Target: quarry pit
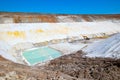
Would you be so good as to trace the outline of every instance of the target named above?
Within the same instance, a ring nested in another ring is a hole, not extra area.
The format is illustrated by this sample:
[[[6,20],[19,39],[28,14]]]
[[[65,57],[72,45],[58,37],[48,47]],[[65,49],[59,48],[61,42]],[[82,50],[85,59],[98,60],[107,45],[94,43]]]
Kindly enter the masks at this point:
[[[27,17],[23,16],[14,18],[12,16],[12,19],[16,19],[17,22],[11,21],[3,21],[7,19],[2,19],[0,26],[0,57],[1,55],[0,62],[1,62],[0,66],[2,73],[1,71],[0,79],[1,79],[5,80],[6,76],[11,76],[12,73],[18,77],[20,76],[18,75],[24,76],[20,78],[25,80],[25,77],[20,70],[23,70],[23,74],[27,74],[26,80],[27,79],[29,78],[35,80],[39,79],[48,80],[52,79],[57,80],[89,80],[87,79],[94,80],[119,80],[120,76],[120,68],[119,63],[120,55],[120,41],[119,37],[120,29],[120,24],[118,16],[113,18],[113,17],[108,16],[104,17],[105,16],[99,16],[94,18],[93,16],[74,16],[63,15],[59,16],[59,15],[53,17],[57,20],[55,20],[52,22],[46,22],[43,18],[47,19],[48,18],[50,18],[54,16],[44,17],[46,16],[42,17],[43,22],[37,21],[32,21],[33,19],[37,20],[35,16],[33,17]],[[9,69],[9,70],[3,65],[7,65],[10,64]],[[25,20],[31,18],[32,18],[31,22],[28,22],[31,20]],[[114,73],[118,76],[116,78],[113,73]],[[47,20],[49,21],[53,21],[49,19]],[[23,66],[26,69],[22,69]],[[41,72],[41,73],[37,72],[37,70]],[[50,77],[50,73],[54,73],[51,75]],[[5,76],[5,73],[9,73],[7,74]],[[38,73],[40,76],[36,75]],[[11,77],[9,78],[15,78],[13,77],[15,76]],[[32,76],[34,77],[29,77]]]

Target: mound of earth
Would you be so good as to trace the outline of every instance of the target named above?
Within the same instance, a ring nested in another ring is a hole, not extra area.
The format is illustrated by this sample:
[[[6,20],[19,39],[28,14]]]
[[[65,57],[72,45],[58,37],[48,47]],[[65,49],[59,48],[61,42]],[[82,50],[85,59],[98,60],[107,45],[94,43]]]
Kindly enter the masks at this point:
[[[83,57],[83,53],[82,51],[78,51],[78,52],[73,54],[65,55],[59,58],[53,60],[49,62],[49,63],[42,66],[28,66],[16,63],[14,63],[10,61],[5,59],[0,56],[0,80],[119,80],[120,78],[120,59],[102,58],[93,58]]]
[[[76,78],[74,78],[68,75],[64,74],[59,71],[54,71],[39,69],[35,67],[25,66],[27,65],[22,65],[17,63],[13,63],[13,62],[7,60],[0,56],[0,80],[76,80]]]
[[[106,58],[90,58],[84,57],[83,59],[82,51],[78,51],[77,53],[63,56],[57,59],[53,60],[48,64],[45,67],[46,70],[59,71],[65,74],[67,74],[73,77],[78,78],[82,80],[84,79],[85,80],[119,80],[120,78],[120,59],[114,60],[116,59]]]

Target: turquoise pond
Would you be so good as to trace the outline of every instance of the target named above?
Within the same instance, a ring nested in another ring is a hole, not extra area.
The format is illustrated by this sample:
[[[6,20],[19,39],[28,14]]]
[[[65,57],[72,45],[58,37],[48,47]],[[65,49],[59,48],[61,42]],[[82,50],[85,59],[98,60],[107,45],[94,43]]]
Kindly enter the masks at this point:
[[[22,55],[23,55],[23,56],[26,60],[28,64],[29,62],[29,65],[33,65],[38,63],[48,61],[52,59],[60,57],[62,55],[61,52],[58,51],[52,48],[48,47],[39,47],[41,48],[37,48],[24,51]]]

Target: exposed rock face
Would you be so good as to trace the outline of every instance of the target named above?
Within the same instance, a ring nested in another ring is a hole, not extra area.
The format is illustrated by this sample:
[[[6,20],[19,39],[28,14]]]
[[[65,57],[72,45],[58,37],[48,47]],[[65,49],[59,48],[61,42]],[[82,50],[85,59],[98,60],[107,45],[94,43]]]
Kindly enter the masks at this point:
[[[99,21],[105,21],[116,22],[120,22],[120,17],[119,13],[118,15],[59,15],[55,14],[57,15],[53,14],[41,14],[25,13],[8,13],[0,12],[0,23],[36,23],[40,22],[43,23],[48,22],[52,23],[61,22],[91,22],[96,21],[94,22]]]

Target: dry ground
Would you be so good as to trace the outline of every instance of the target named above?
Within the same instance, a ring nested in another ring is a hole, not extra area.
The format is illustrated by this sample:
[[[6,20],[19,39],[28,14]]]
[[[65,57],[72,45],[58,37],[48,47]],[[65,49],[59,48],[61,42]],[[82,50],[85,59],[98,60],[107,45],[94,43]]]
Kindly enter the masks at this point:
[[[120,59],[116,60],[108,58],[86,58],[84,57],[83,59],[82,55],[82,51],[78,51],[78,52],[74,54],[66,55],[57,59],[53,60],[47,65],[46,64],[45,69],[55,71],[59,71],[65,74],[67,74],[73,77],[83,79],[83,78],[85,79],[100,80],[120,80]]]
[[[120,59],[116,60],[107,58],[83,58],[82,55],[83,52],[82,51],[78,51],[77,53],[66,55],[54,60],[53,60],[49,63],[43,66],[28,66],[15,63],[12,62],[5,59],[1,57],[0,58],[0,80],[119,80],[120,78]]]

